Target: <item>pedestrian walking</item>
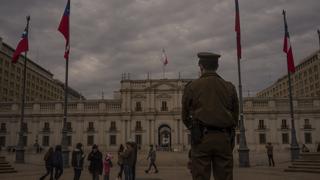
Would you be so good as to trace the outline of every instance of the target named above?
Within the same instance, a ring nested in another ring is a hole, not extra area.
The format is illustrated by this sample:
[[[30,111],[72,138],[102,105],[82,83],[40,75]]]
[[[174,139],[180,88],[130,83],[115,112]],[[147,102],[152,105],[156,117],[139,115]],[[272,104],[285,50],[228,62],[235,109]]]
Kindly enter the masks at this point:
[[[125,180],[133,180],[133,174],[134,158],[134,150],[131,142],[127,142],[126,144],[126,148],[125,148],[124,152],[120,153],[120,157],[121,155],[123,159],[124,172],[125,176]]]
[[[156,159],[156,152],[153,147],[153,145],[150,145],[150,149],[147,157],[147,160],[149,160],[149,166],[147,170],[145,170],[145,173],[149,173],[149,171],[150,171],[153,166],[155,170],[155,173],[158,173],[158,171],[157,167],[155,163]]]
[[[52,160],[53,168],[55,173],[54,177],[56,180],[60,178],[63,173],[63,164],[62,149],[61,145],[57,145],[55,148],[55,152],[53,154]]]
[[[275,166],[275,165],[273,157],[273,144],[272,146],[271,142],[268,142],[266,146],[268,159],[269,165],[269,166],[273,165],[271,166]]]
[[[123,158],[121,154],[122,153],[124,152],[124,147],[121,143],[118,151],[118,163],[117,163],[119,167],[118,178],[118,179],[122,179],[122,174],[124,169],[123,164]]]
[[[233,155],[232,153],[234,145],[234,134],[233,132],[238,122],[239,106],[237,94],[235,86],[231,83],[226,81],[215,72],[218,68],[218,60],[221,55],[207,52],[198,53],[199,60],[198,64],[201,72],[199,79],[194,80],[185,86],[182,101],[182,119],[185,125],[191,131],[191,147],[192,151],[191,156],[191,168],[193,180],[210,180],[211,171],[213,171],[214,180],[233,180]]]
[[[110,170],[113,166],[112,160],[111,162],[112,157],[110,153],[107,153],[104,160],[103,159],[104,174],[104,180],[109,180],[110,178],[109,179],[110,174]]]
[[[53,169],[52,165],[53,155],[54,151],[52,147],[50,147],[46,153],[44,157],[45,165],[46,169],[46,173],[41,177],[40,176],[40,180],[44,180],[49,174],[50,176],[50,180],[53,180]]]
[[[99,176],[102,175],[103,167],[102,157],[102,153],[98,150],[98,146],[94,144],[92,147],[92,150],[88,156],[88,161],[90,161],[89,170],[89,171],[92,175],[92,180],[99,180]]]
[[[71,160],[72,166],[74,169],[74,180],[79,180],[81,175],[82,169],[83,171],[83,166],[85,155],[82,149],[82,145],[81,143],[77,143],[76,147],[74,150],[73,149],[72,156]]]

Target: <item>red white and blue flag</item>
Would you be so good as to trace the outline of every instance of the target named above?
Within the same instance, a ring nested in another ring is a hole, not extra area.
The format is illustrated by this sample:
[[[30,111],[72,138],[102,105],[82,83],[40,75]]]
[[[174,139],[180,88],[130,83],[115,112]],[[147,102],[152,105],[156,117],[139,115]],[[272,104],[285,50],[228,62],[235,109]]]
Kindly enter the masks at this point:
[[[290,42],[290,38],[289,34],[288,29],[286,18],[286,14],[284,13],[287,13],[283,10],[284,19],[285,33],[284,39],[283,52],[285,52],[287,56],[287,63],[288,71],[294,73],[295,71],[294,60],[293,56],[292,47]]]
[[[241,59],[242,54],[241,51],[241,36],[240,21],[239,9],[239,5],[238,0],[235,0],[235,27],[236,34],[237,44],[237,55],[238,59]]]
[[[67,60],[69,59],[70,41],[69,43],[70,38],[69,34],[70,34],[69,22],[70,18],[70,0],[68,0],[67,5],[66,5],[64,13],[61,19],[60,24],[58,28],[58,32],[59,30],[65,38],[66,42],[64,58]]]
[[[12,58],[12,62],[15,63],[18,61],[19,57],[22,52],[25,52],[29,50],[28,47],[28,30],[26,25],[25,29],[22,34],[21,39],[17,46]]]
[[[168,59],[165,51],[163,47],[162,51],[162,55],[161,60],[164,66],[166,66],[168,63]]]

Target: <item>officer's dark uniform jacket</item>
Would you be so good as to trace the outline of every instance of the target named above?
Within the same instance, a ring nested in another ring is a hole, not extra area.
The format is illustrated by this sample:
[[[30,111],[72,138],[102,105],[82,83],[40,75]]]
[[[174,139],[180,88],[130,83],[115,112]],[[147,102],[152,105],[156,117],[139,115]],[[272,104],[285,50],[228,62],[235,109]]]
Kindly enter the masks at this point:
[[[191,114],[193,117],[193,119],[198,119],[206,126],[217,128],[222,128],[220,129],[235,127],[237,124],[239,112],[239,103],[236,90],[233,84],[222,79],[217,73],[213,72],[206,72],[198,79],[191,82],[185,86],[184,94],[182,100],[182,119],[184,123],[188,127],[190,127],[192,123],[189,117]]]

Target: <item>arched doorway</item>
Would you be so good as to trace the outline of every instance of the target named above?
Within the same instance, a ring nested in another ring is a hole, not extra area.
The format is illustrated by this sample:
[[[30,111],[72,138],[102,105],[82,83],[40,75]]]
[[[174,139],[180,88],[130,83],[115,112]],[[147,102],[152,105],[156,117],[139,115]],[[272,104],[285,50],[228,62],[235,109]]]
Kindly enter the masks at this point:
[[[169,151],[171,147],[171,130],[170,126],[169,126],[165,124],[161,125],[158,129],[158,144],[160,149],[163,150],[167,150]]]

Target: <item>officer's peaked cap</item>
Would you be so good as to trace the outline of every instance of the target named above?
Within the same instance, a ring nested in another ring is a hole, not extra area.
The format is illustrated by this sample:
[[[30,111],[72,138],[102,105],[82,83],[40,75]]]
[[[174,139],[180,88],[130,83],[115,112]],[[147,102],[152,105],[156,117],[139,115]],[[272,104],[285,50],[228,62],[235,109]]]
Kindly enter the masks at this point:
[[[199,52],[197,55],[199,59],[199,61],[205,60],[205,61],[209,60],[210,61],[218,61],[218,60],[221,55],[213,53],[207,52]]]

